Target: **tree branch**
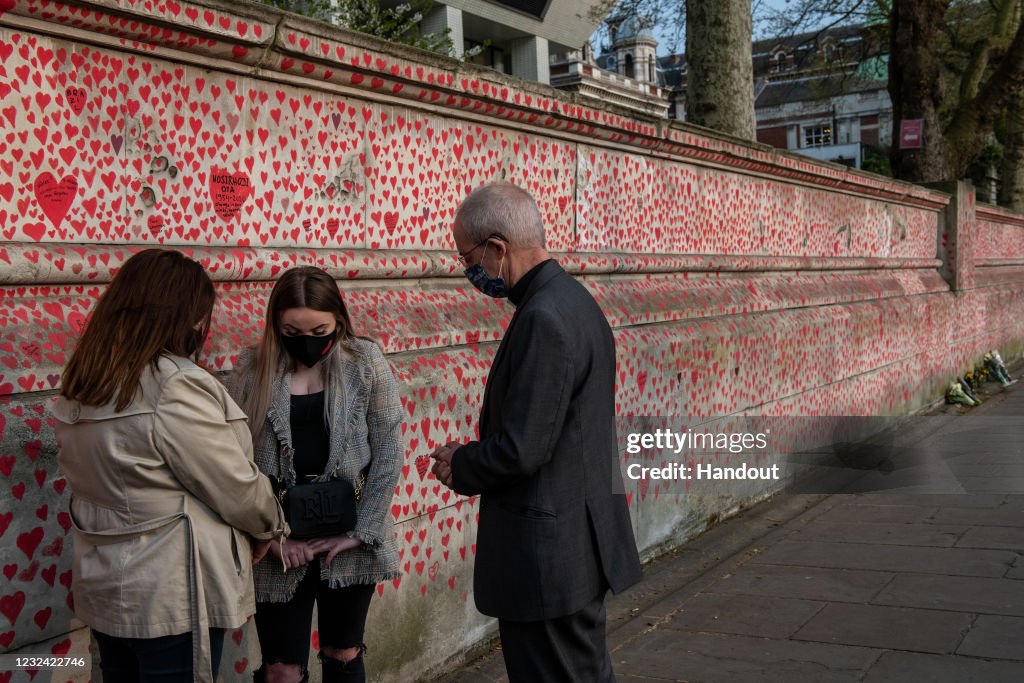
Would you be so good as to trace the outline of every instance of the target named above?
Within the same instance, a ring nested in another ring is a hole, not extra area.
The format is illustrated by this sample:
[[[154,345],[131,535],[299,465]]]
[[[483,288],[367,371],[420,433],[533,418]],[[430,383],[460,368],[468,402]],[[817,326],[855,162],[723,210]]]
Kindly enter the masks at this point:
[[[960,102],[946,130],[946,137],[949,144],[951,168],[960,176],[964,173],[1003,109],[1018,98],[1024,90],[1024,23],[1019,23],[1013,40],[999,64],[980,88],[976,97]]]
[[[976,96],[985,72],[989,64],[992,51],[1012,36],[1014,26],[1013,21],[1017,12],[1019,0],[1001,0],[992,29],[976,41],[972,47],[970,57],[964,70],[960,86],[960,101],[969,101]]]

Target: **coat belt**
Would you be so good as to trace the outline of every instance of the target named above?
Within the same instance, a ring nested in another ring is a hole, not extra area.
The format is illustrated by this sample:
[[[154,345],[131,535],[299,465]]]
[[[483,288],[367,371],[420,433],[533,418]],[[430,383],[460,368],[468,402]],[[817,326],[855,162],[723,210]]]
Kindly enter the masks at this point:
[[[97,546],[109,545],[126,542],[138,536],[165,528],[184,519],[188,537],[189,557],[190,597],[193,661],[193,679],[202,683],[213,683],[212,660],[205,592],[197,540],[189,513],[187,496],[180,511],[140,523],[124,526],[115,530],[91,532],[80,529],[72,513],[72,524],[79,536],[88,543]]]

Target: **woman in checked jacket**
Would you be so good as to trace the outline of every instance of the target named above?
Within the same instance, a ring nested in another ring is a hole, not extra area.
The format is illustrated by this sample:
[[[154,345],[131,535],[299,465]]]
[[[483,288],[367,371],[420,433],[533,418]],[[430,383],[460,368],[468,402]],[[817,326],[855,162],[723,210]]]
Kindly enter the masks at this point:
[[[340,478],[352,482],[358,492],[358,523],[353,531],[339,536],[273,543],[267,556],[254,569],[257,607],[256,622],[264,663],[255,675],[258,681],[289,683],[307,680],[313,604],[317,605],[321,664],[324,683],[365,681],[363,636],[368,607],[377,583],[400,577],[397,550],[387,517],[399,475],[402,455],[399,428],[402,418],[396,383],[385,356],[374,342],[357,337],[336,282],[319,267],[298,267],[284,273],[269,297],[263,341],[241,355],[228,382],[231,393],[249,416],[257,467],[281,487]]]

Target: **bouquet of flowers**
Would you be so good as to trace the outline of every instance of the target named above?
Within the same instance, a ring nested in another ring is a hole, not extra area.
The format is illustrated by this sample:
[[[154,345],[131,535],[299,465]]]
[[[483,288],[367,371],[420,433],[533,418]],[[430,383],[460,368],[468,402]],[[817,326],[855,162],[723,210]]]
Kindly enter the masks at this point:
[[[971,407],[979,404],[966,393],[965,393],[960,383],[954,380],[949,386],[946,394],[946,398],[949,403],[961,404]]]
[[[983,362],[976,365],[974,369],[966,374],[964,379],[969,384],[972,391],[977,391],[991,378],[987,369]]]
[[[993,376],[1000,382],[1003,387],[1007,387],[1017,382],[1012,380],[1009,376],[1004,363],[997,349],[984,354],[984,362],[986,367]]]
[[[979,397],[977,392],[978,388],[970,382],[971,373],[967,373],[963,378],[954,378],[954,382],[958,382],[962,391],[977,404],[981,404],[983,402]]]

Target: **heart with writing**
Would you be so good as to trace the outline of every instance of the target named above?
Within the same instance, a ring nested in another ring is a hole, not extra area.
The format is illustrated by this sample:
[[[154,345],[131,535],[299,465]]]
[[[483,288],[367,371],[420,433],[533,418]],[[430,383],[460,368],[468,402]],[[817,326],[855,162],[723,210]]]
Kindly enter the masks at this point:
[[[231,221],[237,217],[244,203],[253,193],[253,188],[248,175],[243,172],[229,173],[228,171],[215,168],[210,174],[209,187],[210,197],[216,214],[225,221]]]
[[[44,214],[50,221],[54,228],[58,229],[66,216],[77,194],[78,182],[74,176],[66,176],[58,182],[50,172],[44,172],[36,180],[34,186],[35,196]]]

